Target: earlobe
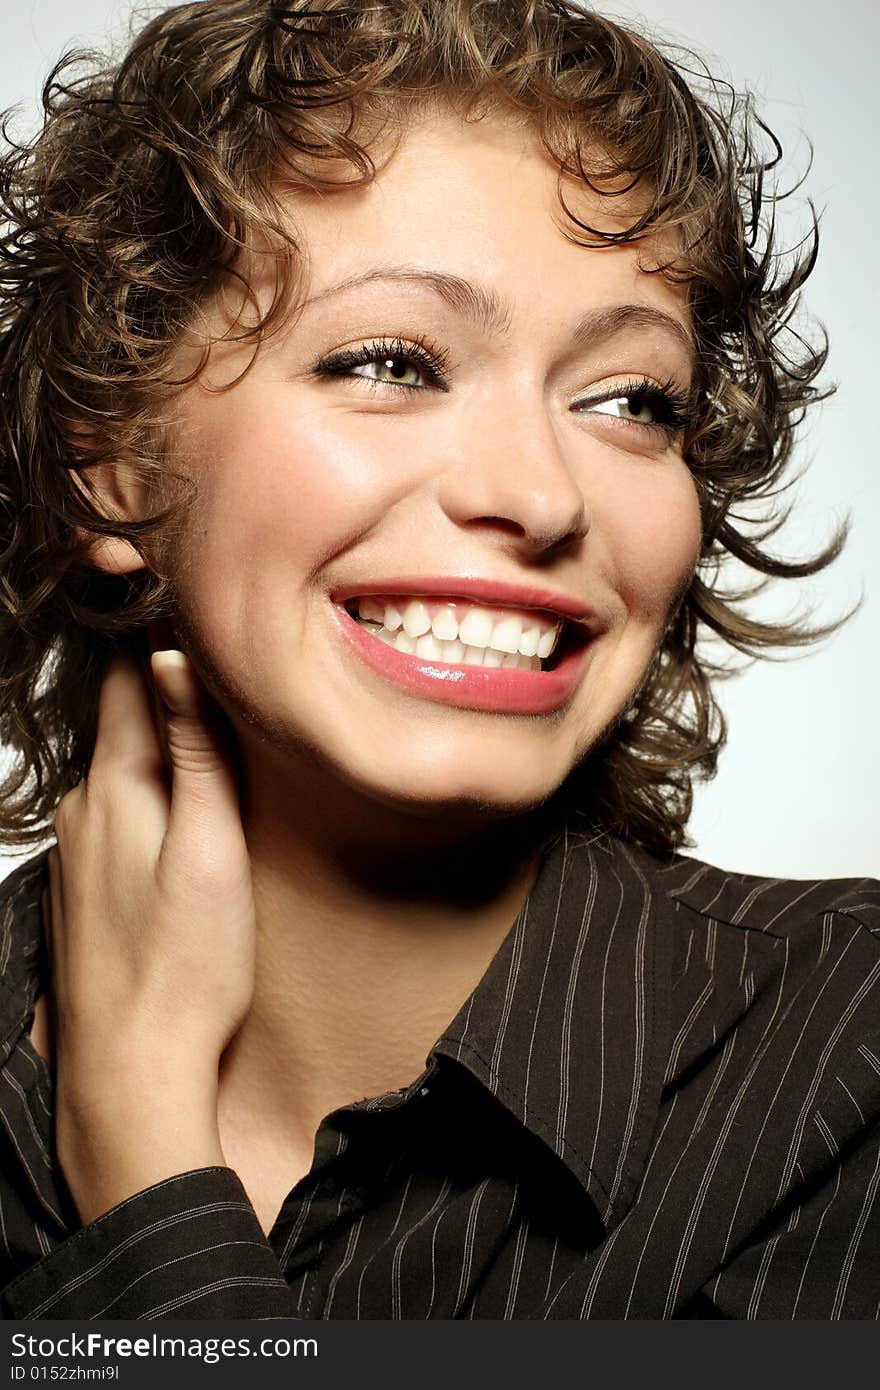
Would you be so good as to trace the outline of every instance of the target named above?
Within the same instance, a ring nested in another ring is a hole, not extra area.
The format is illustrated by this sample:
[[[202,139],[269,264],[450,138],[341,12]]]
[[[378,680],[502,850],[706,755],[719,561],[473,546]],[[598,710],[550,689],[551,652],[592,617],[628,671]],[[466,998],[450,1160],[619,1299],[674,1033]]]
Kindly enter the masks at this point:
[[[90,535],[77,526],[77,533],[83,546],[82,554],[90,565],[105,572],[117,574],[129,573],[146,568],[143,558],[130,543],[119,537]]]
[[[125,469],[107,462],[89,466],[88,485],[78,470],[69,469],[70,481],[100,514],[111,520],[135,520],[140,518],[141,486],[137,481],[125,476]],[[77,525],[76,534],[81,546],[82,557],[89,565],[108,573],[121,574],[134,572],[146,568],[145,561],[132,543],[118,536],[98,535]]]

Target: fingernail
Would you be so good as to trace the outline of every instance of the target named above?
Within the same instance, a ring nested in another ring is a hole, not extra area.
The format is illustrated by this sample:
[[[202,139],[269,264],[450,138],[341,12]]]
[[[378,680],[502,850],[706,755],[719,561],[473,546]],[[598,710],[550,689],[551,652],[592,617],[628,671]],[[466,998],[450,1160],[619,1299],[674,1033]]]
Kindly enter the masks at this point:
[[[162,669],[176,667],[180,669],[187,669],[190,664],[186,654],[178,649],[155,650],[151,655],[154,670],[158,667]]]
[[[162,698],[172,712],[178,712],[186,709],[192,704],[196,694],[196,685],[192,666],[186,655],[178,649],[155,650],[151,655],[151,667],[156,685]]]

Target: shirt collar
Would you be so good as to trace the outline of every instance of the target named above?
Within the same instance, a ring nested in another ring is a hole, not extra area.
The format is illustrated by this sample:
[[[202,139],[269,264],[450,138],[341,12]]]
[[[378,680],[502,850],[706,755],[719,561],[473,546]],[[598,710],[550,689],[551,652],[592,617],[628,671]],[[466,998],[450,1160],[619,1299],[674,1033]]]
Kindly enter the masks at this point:
[[[652,857],[607,835],[588,837],[566,829],[545,854],[537,880],[517,920],[478,985],[432,1050],[465,1066],[518,1120],[548,1143],[589,1193],[607,1230],[614,1228],[633,1200],[643,1170],[659,1107],[668,1042],[669,938],[657,916],[672,910],[652,887]]]
[[[667,1049],[670,932],[657,919],[673,905],[652,887],[657,865],[651,857],[607,835],[589,837],[566,827],[544,854],[537,879],[517,919],[479,983],[431,1050],[466,1067],[522,1124],[549,1144],[586,1190],[608,1231],[618,1223],[636,1193],[659,1107]],[[16,868],[0,891],[0,1060],[16,1089],[0,1106],[0,1123],[17,1126],[40,1109],[28,1103],[34,1085],[46,1084],[46,1064],[21,1037],[30,1025],[34,1003],[46,971],[39,896],[47,879],[46,851]],[[56,1218],[63,1198],[49,1170],[31,1174],[41,1203]],[[680,884],[668,883],[669,899]]]

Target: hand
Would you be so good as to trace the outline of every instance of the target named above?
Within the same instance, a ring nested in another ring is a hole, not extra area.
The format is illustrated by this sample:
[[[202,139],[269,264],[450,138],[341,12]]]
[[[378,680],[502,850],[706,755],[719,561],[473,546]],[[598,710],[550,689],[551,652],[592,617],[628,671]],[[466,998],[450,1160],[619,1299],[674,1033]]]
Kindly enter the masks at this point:
[[[217,1078],[220,1055],[250,1009],[254,981],[255,919],[250,862],[240,816],[231,731],[182,652],[153,654],[153,677],[165,704],[154,703],[146,680],[132,657],[118,655],[111,660],[101,691],[96,744],[87,780],[62,798],[55,817],[57,845],[49,854],[50,891],[44,904],[51,969],[54,1046],[56,1057],[56,1142],[60,1164],[84,1224],[133,1193],[175,1173],[225,1162],[217,1128]]]

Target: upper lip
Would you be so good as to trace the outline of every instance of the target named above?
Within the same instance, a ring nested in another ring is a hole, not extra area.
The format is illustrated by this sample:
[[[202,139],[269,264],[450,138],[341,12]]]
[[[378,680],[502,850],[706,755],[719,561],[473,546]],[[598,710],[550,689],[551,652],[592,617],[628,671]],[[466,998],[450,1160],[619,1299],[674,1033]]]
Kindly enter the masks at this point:
[[[377,580],[371,580],[335,590],[332,596],[335,602],[342,603],[354,597],[391,595],[434,596],[469,599],[482,604],[536,610],[586,625],[594,625],[598,619],[594,609],[576,598],[541,588],[469,576],[400,576]]]

